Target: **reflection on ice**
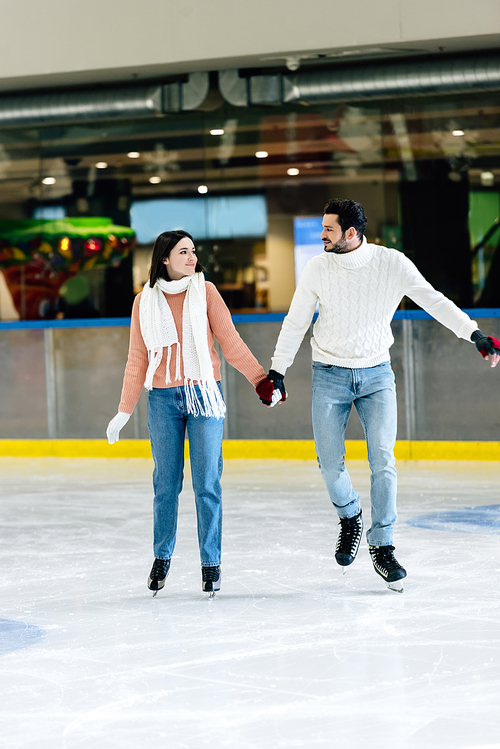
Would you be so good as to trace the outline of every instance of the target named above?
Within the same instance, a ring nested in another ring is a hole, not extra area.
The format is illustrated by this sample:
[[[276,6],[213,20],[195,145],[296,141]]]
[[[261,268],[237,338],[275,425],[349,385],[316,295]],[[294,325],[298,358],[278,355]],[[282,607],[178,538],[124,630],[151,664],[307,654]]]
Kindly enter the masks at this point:
[[[500,674],[499,574],[500,548],[494,534],[423,528],[407,523],[418,516],[494,505],[499,496],[496,464],[399,464],[400,499],[395,552],[408,571],[404,595],[393,594],[373,571],[364,539],[357,560],[344,576],[332,557],[338,524],[314,462],[226,462],[224,477],[223,585],[213,601],[201,592],[193,497],[187,477],[180,510],[178,543],[165,589],[154,600],[145,583],[151,564],[151,465],[149,461],[18,460],[0,461],[2,543],[0,547],[2,617],[20,631],[45,633],[42,638],[0,655],[0,726],[6,747],[29,749],[140,749],[161,744],[171,749],[312,747],[464,749],[498,747],[497,693]],[[363,463],[348,466],[369,521],[369,472]]]
[[[407,522],[415,527],[426,528],[433,530],[480,534],[500,534],[500,504],[491,505],[443,510],[411,518]]]
[[[38,627],[21,622],[4,619],[0,619],[0,655],[18,650],[37,642],[45,634],[43,630]]]

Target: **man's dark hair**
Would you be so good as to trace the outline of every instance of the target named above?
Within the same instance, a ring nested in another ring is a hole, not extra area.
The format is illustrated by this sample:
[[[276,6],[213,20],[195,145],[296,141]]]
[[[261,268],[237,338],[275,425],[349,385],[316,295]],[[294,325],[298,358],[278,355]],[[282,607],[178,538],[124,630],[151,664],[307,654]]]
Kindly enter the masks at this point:
[[[324,214],[334,214],[338,215],[338,222],[344,234],[351,226],[355,229],[360,239],[363,238],[365,228],[367,223],[367,219],[361,204],[355,201],[348,199],[332,199],[326,205],[324,209]]]

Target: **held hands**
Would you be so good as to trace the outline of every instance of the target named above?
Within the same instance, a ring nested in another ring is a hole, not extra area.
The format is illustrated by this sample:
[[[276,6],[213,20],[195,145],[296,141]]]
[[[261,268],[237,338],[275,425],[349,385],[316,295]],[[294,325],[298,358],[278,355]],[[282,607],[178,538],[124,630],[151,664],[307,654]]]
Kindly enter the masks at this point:
[[[259,383],[258,384],[255,389],[262,403],[268,407],[273,408],[277,403],[281,404],[286,400],[287,394],[284,385],[284,375],[281,374],[274,370],[270,370],[266,378]]]
[[[130,418],[130,415],[123,412],[118,412],[114,418],[109,422],[106,432],[106,435],[108,439],[108,443],[112,444],[119,441],[119,434],[122,428],[126,425]]]
[[[475,344],[477,349],[487,361],[490,357],[491,367],[495,367],[500,359],[500,341],[493,337],[484,335],[482,331],[478,329],[471,334],[471,339]]]

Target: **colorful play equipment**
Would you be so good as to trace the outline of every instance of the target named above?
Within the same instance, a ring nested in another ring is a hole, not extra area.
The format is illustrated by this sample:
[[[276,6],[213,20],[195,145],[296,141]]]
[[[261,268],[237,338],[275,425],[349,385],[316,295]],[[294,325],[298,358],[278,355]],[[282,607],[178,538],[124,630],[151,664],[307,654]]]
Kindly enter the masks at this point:
[[[45,319],[55,309],[62,285],[79,272],[100,267],[117,267],[135,246],[135,233],[129,227],[114,225],[109,218],[101,217],[86,218],[68,218],[53,220],[28,219],[16,221],[0,221],[0,268],[4,275],[16,309],[22,319]]]

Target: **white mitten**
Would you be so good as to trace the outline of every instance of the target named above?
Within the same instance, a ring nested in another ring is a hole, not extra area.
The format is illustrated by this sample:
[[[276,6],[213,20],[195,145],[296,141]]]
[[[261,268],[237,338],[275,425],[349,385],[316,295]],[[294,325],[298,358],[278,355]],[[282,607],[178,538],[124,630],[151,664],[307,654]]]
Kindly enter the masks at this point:
[[[114,418],[109,422],[106,432],[109,444],[112,444],[119,441],[119,434],[122,428],[126,425],[129,420],[131,415],[123,412],[118,412]]]
[[[273,407],[281,400],[282,396],[282,395],[281,391],[277,388],[275,388],[271,397],[271,403],[270,407],[272,408]]]
[[[274,407],[277,403],[284,402],[283,397],[283,393],[280,389],[276,388],[275,388],[272,395],[271,399],[271,403],[270,408]],[[284,396],[285,394],[285,401],[288,396],[288,395],[285,390]]]

